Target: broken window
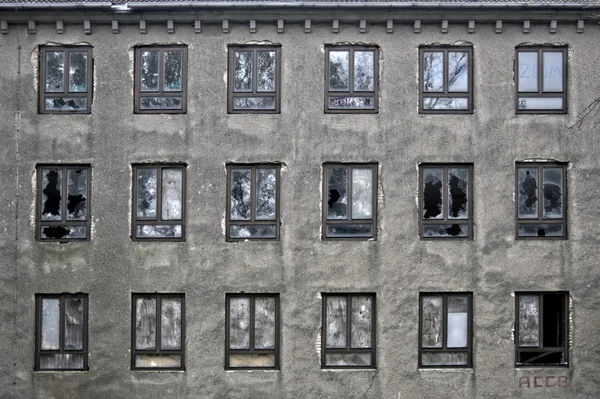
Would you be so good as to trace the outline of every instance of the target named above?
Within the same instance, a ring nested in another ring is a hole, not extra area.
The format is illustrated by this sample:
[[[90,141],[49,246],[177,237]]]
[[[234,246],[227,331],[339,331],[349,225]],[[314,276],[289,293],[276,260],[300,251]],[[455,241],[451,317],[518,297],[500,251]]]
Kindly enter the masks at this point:
[[[323,214],[323,239],[359,239],[364,240],[376,237],[377,183],[377,164],[323,164],[324,179]]]
[[[453,368],[472,367],[472,293],[422,293],[420,297],[419,356],[419,367],[449,367]]]
[[[440,238],[462,238],[467,239],[472,238],[472,180],[473,166],[469,164],[455,164],[451,165],[435,164],[421,164],[419,168],[421,185],[419,189],[421,209],[421,239]]]
[[[420,80],[421,84],[420,95],[421,100],[420,113],[473,113],[473,90],[472,85],[473,75],[472,57],[473,51],[472,47],[445,46],[441,47],[420,47]]]
[[[185,318],[185,299],[183,294],[132,294],[132,353],[131,366],[132,370],[160,369],[167,370],[184,370]]]
[[[186,113],[187,80],[187,46],[162,47],[156,46],[144,46],[135,48],[135,113]]]
[[[326,71],[325,94],[325,113],[332,113],[357,112],[364,113],[376,113],[378,109],[378,55],[379,51],[378,47],[356,46],[326,46],[325,51],[326,60],[325,65]]]
[[[280,113],[280,84],[281,69],[280,62],[281,46],[229,46],[229,71],[228,88],[229,94],[228,113]]]
[[[133,171],[133,227],[132,240],[154,240],[158,239],[177,240],[183,240],[185,236],[185,165],[177,164],[161,164],[157,165],[147,164],[132,165]]]
[[[366,293],[346,294],[331,293],[327,294],[322,294],[323,302],[322,353],[321,363],[323,368],[375,368],[375,311],[375,294]]]
[[[40,85],[39,108],[40,113],[90,113],[92,97],[92,48],[85,46],[57,47],[52,46],[41,46],[40,51]]]
[[[226,298],[226,317],[227,321],[226,332],[226,369],[279,369],[279,294],[228,294]]]
[[[88,296],[84,294],[60,294],[56,295],[46,294],[36,294],[36,347],[35,370],[88,370],[88,343],[87,339],[88,305]]]
[[[557,238],[562,239],[566,238],[566,165],[557,163],[518,163],[516,168],[517,216],[517,238]]]
[[[280,164],[255,164],[251,165],[227,164],[228,175],[227,228],[227,240],[232,241],[251,239],[265,239],[278,240],[280,223],[279,208],[279,188]]]
[[[516,354],[516,366],[539,366],[568,365],[568,339],[569,333],[568,318],[568,293],[564,292],[531,293],[516,293],[516,319],[515,332]]]
[[[89,240],[90,226],[89,202],[91,186],[91,169],[89,165],[39,165],[37,169],[38,201],[37,236],[38,241],[62,241]]]
[[[521,46],[516,48],[515,71],[517,93],[516,94],[516,113],[567,113],[566,94],[566,88],[567,48],[563,46]]]

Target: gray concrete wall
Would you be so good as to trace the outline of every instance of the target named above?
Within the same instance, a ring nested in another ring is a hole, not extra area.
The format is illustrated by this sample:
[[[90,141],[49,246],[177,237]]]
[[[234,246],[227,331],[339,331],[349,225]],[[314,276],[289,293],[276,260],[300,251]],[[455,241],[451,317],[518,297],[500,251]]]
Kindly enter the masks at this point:
[[[53,25],[39,25],[37,34],[27,34],[25,26],[13,26],[1,39],[0,67],[2,154],[1,260],[0,297],[2,301],[0,345],[8,354],[0,365],[0,398],[307,398],[598,398],[600,275],[596,263],[599,252],[600,168],[598,132],[588,121],[579,130],[567,128],[600,93],[600,45],[598,26],[589,26],[584,34],[576,34],[574,25],[562,27],[552,36],[545,25],[534,25],[527,36],[519,25],[506,24],[500,36],[491,24],[478,24],[476,34],[467,34],[466,26],[450,26],[449,34],[441,34],[438,26],[424,26],[421,34],[414,34],[412,25],[396,25],[394,34],[386,34],[384,26],[372,26],[364,36],[353,26],[342,25],[339,34],[333,34],[329,25],[315,25],[309,35],[300,24],[286,25],[286,32],[278,35],[275,24],[258,26],[258,34],[249,34],[247,26],[231,24],[230,34],[222,34],[220,25],[204,25],[200,35],[190,26],[178,26],[173,36],[163,26],[149,26],[148,35],[140,35],[138,26],[121,26],[121,34],[112,34],[109,26],[94,26],[92,35],[85,35],[81,26],[67,26],[65,34],[58,35]],[[35,169],[37,163],[91,163],[92,167],[92,237],[91,242],[59,244],[35,242]],[[322,162],[379,162],[378,238],[375,242],[321,241]],[[132,162],[187,162],[187,241],[167,244],[130,241]],[[130,372],[131,292],[185,292],[187,308],[186,372]],[[226,162],[271,162],[284,162],[281,178],[281,241],[225,243]],[[280,292],[281,306],[281,369],[277,371],[224,371],[225,293],[241,292]],[[570,367],[515,369],[513,333],[515,290],[569,290],[572,306]],[[320,363],[321,292],[377,292],[377,370],[321,370]],[[420,291],[472,291],[474,300],[474,368],[466,370],[418,370],[418,299]],[[470,241],[420,241],[417,166],[420,162],[472,162],[474,166],[474,239]],[[89,372],[33,372],[35,293],[87,292],[89,296]],[[514,228],[515,161],[537,158],[568,162],[568,241],[516,241]],[[41,115],[37,113],[37,46],[49,43],[90,43],[94,48],[95,93],[91,115]],[[474,44],[475,111],[473,115],[418,115],[418,45],[430,43],[452,44],[463,40]],[[375,115],[323,114],[324,43],[373,42],[380,46],[380,112]],[[282,92],[281,115],[227,115],[227,44],[265,39],[282,45]],[[133,46],[146,43],[186,43],[189,47],[188,113],[184,115],[133,115]],[[513,63],[515,46],[523,42],[569,44],[568,115],[514,115]],[[534,388],[533,376],[566,376],[568,387]],[[532,376],[531,388],[518,386],[523,376]]]

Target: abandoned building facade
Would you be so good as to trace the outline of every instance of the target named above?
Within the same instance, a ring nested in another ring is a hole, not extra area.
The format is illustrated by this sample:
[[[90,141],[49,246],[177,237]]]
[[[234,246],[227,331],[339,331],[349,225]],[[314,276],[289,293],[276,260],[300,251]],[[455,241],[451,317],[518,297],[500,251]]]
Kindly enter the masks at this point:
[[[55,1],[49,2],[5,0],[0,3],[0,57],[2,180],[0,287],[3,361],[0,365],[0,398],[473,398],[597,398],[600,391],[599,294],[600,188],[600,129],[600,1],[585,1],[333,1]]]

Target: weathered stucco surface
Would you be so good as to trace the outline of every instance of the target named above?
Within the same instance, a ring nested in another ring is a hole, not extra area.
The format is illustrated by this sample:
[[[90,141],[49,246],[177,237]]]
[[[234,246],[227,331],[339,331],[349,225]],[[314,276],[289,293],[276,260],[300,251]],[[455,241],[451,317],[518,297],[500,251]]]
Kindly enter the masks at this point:
[[[313,24],[310,35],[301,24],[287,24],[285,34],[278,34],[276,24],[259,25],[256,35],[231,21],[229,34],[223,34],[220,25],[203,25],[202,34],[195,34],[192,26],[178,26],[171,36],[163,26],[149,25],[147,35],[140,35],[138,25],[120,25],[120,34],[112,34],[109,25],[94,25],[92,35],[84,35],[81,25],[68,25],[60,36],[52,24],[38,24],[37,34],[27,34],[25,26],[14,26],[0,40],[1,135],[0,284],[0,346],[5,358],[0,364],[0,397],[7,398],[320,398],[597,398],[599,390],[600,274],[597,263],[600,252],[600,139],[588,121],[579,129],[569,129],[586,106],[600,95],[600,44],[598,26],[587,26],[585,34],[577,34],[574,25],[562,26],[551,36],[546,25],[532,25],[530,35],[522,34],[522,25],[506,23],[500,36],[492,24],[478,24],[475,34],[467,34],[466,25],[451,25],[448,34],[441,34],[438,25],[424,25],[421,34],[413,34],[413,25],[396,25],[394,34],[387,34],[384,26],[369,26],[368,34],[360,35],[356,26],[342,25],[339,34],[332,34],[330,25]],[[35,242],[35,169],[37,163],[91,163],[93,234],[90,242],[61,244]],[[322,162],[373,162],[379,162],[378,240],[325,242],[320,239]],[[173,244],[130,241],[131,163],[146,162],[187,162],[187,241]],[[226,243],[222,227],[226,197],[226,162],[273,162],[286,164],[281,176],[281,241]],[[317,343],[321,324],[321,292],[376,292],[377,308],[377,370],[322,371]],[[225,294],[239,291],[281,293],[281,369],[277,371],[224,371]],[[567,290],[572,300],[570,367],[515,369],[513,333],[515,290]],[[130,372],[131,292],[186,293],[186,372]],[[472,162],[474,166],[474,239],[470,241],[420,241],[418,235],[418,164],[422,162]],[[474,366],[472,370],[418,370],[418,299],[420,291],[472,291],[474,300]],[[35,293],[89,293],[89,372],[34,372],[34,297]],[[514,224],[515,162],[529,159],[552,159],[568,162],[568,241],[515,241]],[[36,68],[31,56],[38,46],[51,42],[69,44],[88,41],[93,47],[95,91],[91,115],[41,115],[37,113]],[[380,109],[377,115],[323,114],[323,43],[368,42],[380,45]],[[418,115],[418,45],[429,43],[453,44],[462,40],[474,44],[475,111],[474,115]],[[226,82],[227,44],[263,39],[282,45],[281,115],[228,115]],[[132,46],[143,43],[186,43],[189,47],[188,113],[184,115],[133,115]],[[568,115],[515,115],[513,73],[514,47],[522,42],[569,44]],[[567,376],[568,387],[528,388],[518,386],[523,376]]]

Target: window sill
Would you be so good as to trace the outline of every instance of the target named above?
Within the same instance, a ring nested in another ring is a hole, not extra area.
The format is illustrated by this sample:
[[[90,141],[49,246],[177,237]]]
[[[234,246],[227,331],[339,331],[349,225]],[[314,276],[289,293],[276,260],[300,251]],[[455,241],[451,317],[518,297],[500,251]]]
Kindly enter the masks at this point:
[[[467,373],[471,374],[474,373],[474,369],[472,367],[466,368],[468,367],[461,368],[441,367],[435,368],[437,367],[432,367],[430,368],[418,368],[419,373],[420,372],[434,372],[455,373]]]
[[[250,372],[258,372],[275,373],[279,373],[281,369],[226,369],[225,372],[228,373]]]
[[[377,373],[379,370],[376,368],[353,368],[350,367],[346,368],[321,368],[321,372],[370,372]]]
[[[90,370],[34,370],[33,373],[34,375],[55,374],[88,374]]]

